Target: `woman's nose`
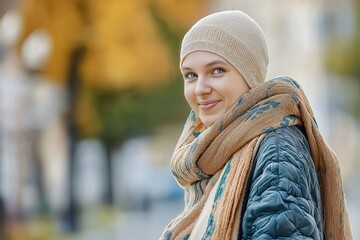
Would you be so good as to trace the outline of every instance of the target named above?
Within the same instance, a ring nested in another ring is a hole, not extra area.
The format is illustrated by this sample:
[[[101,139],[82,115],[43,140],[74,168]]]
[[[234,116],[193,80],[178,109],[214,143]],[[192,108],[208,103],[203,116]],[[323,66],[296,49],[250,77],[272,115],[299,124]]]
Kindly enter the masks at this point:
[[[199,96],[205,94],[207,94],[211,92],[211,88],[208,83],[206,78],[205,77],[201,77],[199,76],[197,80],[195,90],[195,94]]]

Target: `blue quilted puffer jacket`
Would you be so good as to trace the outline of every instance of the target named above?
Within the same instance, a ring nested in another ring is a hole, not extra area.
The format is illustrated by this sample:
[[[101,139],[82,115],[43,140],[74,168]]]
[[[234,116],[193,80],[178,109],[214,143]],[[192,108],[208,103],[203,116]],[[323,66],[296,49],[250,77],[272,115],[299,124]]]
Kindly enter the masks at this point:
[[[319,186],[317,175],[310,152],[308,141],[299,127],[294,126],[277,129],[268,134],[261,142],[255,158],[255,164],[249,184],[244,208],[242,226],[242,235],[238,239],[323,239],[323,229],[322,210]]]

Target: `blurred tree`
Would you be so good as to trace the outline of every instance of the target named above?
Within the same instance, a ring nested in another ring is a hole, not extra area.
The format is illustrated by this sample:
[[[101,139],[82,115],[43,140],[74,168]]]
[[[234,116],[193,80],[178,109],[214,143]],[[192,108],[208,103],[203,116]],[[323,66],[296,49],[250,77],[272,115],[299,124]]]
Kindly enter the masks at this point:
[[[180,3],[174,0],[141,0],[137,1],[127,0],[109,0],[100,2],[93,0],[28,0],[20,2],[25,24],[21,44],[28,35],[38,28],[47,29],[52,37],[53,45],[51,57],[41,72],[56,82],[65,84],[68,80],[69,64],[72,52],[77,46],[81,45],[86,49],[77,70],[81,81],[79,89],[80,93],[75,101],[76,107],[76,125],[81,137],[99,137],[105,140],[110,139],[118,142],[127,137],[131,129],[138,134],[145,127],[135,128],[128,128],[127,132],[115,127],[112,132],[107,130],[107,123],[116,120],[110,120],[108,116],[114,118],[114,112],[118,112],[115,116],[126,126],[131,126],[133,119],[142,116],[143,125],[151,128],[152,124],[163,123],[165,118],[175,119],[178,115],[168,116],[173,110],[173,105],[167,104],[167,99],[158,100],[162,103],[163,115],[156,116],[149,110],[140,114],[140,109],[150,109],[146,105],[149,101],[140,104],[141,99],[132,97],[134,104],[140,108],[133,110],[133,116],[124,117],[123,113],[127,112],[125,105],[106,104],[107,113],[102,109],[104,97],[108,92],[121,99],[120,95],[140,95],[145,94],[150,99],[161,91],[179,91],[174,88],[174,84],[180,87],[175,80],[180,78],[177,69],[178,52],[181,37],[186,29],[197,19],[206,12],[206,0],[193,1],[189,0],[184,0]],[[159,94],[164,97],[182,97],[178,94]]]
[[[125,89],[131,87],[136,87],[151,86],[157,83],[170,80],[169,77],[173,68],[167,47],[164,40],[159,37],[159,31],[156,26],[148,9],[148,1],[126,1],[108,0],[106,4],[95,1],[89,1],[89,18],[92,26],[89,40],[87,43],[88,49],[82,65],[81,72],[86,85],[107,89]]]
[[[187,27],[205,11],[205,1],[182,1],[183,7],[179,8],[178,3],[174,1],[155,1],[151,0],[133,1],[117,1],[111,0],[106,4],[100,4],[94,1],[87,5],[89,21],[93,31],[88,33],[91,37],[87,44],[88,49],[80,70],[83,81],[82,95],[84,98],[79,106],[77,118],[80,132],[83,137],[90,136],[98,137],[104,141],[106,147],[108,159],[108,188],[112,187],[111,164],[111,150],[124,140],[132,135],[149,133],[157,125],[164,124],[181,119],[187,110],[182,97],[181,84],[177,71],[178,50],[180,43],[180,39]],[[109,203],[113,201],[111,191],[106,191],[105,201]],[[81,111],[88,115],[80,115]],[[172,7],[166,8],[172,2]],[[93,116],[89,122],[88,116]],[[182,19],[186,21],[180,25]],[[162,14],[167,11],[167,15]]]
[[[69,230],[76,230],[76,215],[77,209],[73,191],[75,142],[80,138],[97,137],[104,141],[107,151],[107,189],[105,199],[106,203],[112,203],[111,150],[131,135],[149,133],[155,126],[185,118],[187,108],[182,96],[182,82],[177,70],[178,62],[178,53],[181,37],[186,29],[197,19],[206,13],[207,0],[184,0],[180,1],[170,0],[108,0],[104,1],[90,0],[24,0],[21,5],[25,24],[21,43],[32,32],[38,28],[45,28],[52,35],[53,46],[51,57],[41,72],[57,82],[67,86],[70,98],[67,119],[70,148],[69,191],[70,205],[67,213]]]
[[[76,125],[76,111],[75,104],[77,100],[79,84],[78,67],[82,60],[85,50],[84,46],[77,46],[73,51],[70,58],[69,65],[68,82],[67,80],[68,98],[69,106],[68,113],[66,117],[66,122],[68,138],[68,153],[69,157],[68,176],[68,208],[64,215],[65,219],[65,228],[69,231],[76,231],[79,225],[78,220],[79,209],[75,197],[75,177],[76,173],[75,164],[76,144],[79,140],[79,136]]]

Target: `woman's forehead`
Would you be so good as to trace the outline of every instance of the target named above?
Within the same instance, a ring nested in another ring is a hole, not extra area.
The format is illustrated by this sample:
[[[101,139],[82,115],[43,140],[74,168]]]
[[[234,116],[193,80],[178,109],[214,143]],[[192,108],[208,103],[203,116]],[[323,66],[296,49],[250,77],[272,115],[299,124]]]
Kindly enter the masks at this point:
[[[185,56],[182,63],[181,69],[185,69],[190,68],[196,66],[204,66],[204,67],[216,64],[230,64],[227,60],[220,56],[214,53],[206,51],[194,51],[196,52],[192,52]]]

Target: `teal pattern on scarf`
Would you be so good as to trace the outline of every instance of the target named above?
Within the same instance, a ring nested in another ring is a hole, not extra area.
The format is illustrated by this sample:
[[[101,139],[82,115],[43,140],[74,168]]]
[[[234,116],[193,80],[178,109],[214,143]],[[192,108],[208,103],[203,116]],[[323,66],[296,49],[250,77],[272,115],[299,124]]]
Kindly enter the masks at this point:
[[[297,116],[291,115],[287,116],[285,116],[282,120],[280,124],[282,128],[283,127],[287,127],[290,126],[294,124],[297,118],[295,117]]]
[[[257,116],[272,108],[275,108],[279,106],[280,104],[280,103],[275,101],[271,101],[263,104],[256,105],[253,107],[249,109],[250,110],[244,113],[250,112],[250,114],[246,117],[244,121],[246,122],[250,120],[254,120]]]
[[[208,224],[206,228],[206,230],[201,240],[205,240],[209,239],[212,235],[215,229],[214,213],[218,205],[218,201],[219,199],[223,194],[223,192],[225,185],[227,177],[231,169],[231,165],[232,159],[230,159],[227,163],[225,167],[224,172],[220,180],[219,185],[215,194],[214,201],[214,203],[212,207],[212,211],[210,215],[208,220]]]

